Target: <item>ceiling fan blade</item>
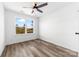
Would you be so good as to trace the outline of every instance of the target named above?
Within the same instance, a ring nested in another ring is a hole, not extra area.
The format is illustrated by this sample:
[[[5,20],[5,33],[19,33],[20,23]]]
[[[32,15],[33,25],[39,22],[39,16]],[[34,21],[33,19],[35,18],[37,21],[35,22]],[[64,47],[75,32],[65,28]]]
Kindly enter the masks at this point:
[[[33,15],[34,11],[33,9],[31,13],[32,13]]]
[[[43,11],[37,8],[37,12],[38,11],[41,13],[43,13]]]
[[[37,8],[40,8],[45,6],[49,4],[48,3],[44,3],[42,4],[37,6]]]
[[[25,8],[33,8],[31,7],[22,7]]]

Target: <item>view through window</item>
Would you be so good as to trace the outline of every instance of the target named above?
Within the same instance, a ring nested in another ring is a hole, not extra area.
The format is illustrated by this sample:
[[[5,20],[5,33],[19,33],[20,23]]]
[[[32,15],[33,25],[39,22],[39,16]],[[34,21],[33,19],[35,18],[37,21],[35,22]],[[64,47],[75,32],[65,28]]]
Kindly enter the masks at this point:
[[[27,27],[26,31],[27,29],[27,33],[33,33],[33,20],[29,19],[27,20],[26,21],[26,29]]]
[[[26,19],[20,18],[16,18],[16,34],[25,34],[25,32],[30,33],[33,33],[33,20],[31,19]],[[27,31],[25,31],[25,30],[26,30]]]

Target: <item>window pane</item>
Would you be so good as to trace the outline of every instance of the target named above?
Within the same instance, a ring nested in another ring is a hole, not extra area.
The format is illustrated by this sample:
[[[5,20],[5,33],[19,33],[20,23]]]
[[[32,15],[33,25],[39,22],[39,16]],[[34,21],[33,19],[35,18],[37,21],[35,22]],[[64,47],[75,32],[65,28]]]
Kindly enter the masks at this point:
[[[27,20],[26,21],[27,33],[33,33],[33,20],[29,19]]]
[[[25,19],[17,18],[16,19],[16,34],[24,34],[25,32]]]

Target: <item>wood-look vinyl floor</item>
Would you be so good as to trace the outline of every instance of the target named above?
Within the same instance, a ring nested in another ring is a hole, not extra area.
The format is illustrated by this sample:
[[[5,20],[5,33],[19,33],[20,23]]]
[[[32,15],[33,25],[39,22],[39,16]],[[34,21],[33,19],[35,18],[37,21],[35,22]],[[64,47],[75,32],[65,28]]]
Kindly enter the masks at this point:
[[[49,43],[45,41],[39,39],[35,39],[35,40],[28,41],[19,43],[17,43],[10,45],[6,46],[2,54],[2,57],[77,57],[78,55],[78,53],[65,48],[58,46],[54,44]]]

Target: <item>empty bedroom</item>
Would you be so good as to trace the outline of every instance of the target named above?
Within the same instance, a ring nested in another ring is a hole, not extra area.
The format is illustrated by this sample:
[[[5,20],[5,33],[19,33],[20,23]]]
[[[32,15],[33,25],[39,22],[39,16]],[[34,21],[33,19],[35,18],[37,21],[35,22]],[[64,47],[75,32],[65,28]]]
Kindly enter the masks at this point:
[[[79,55],[79,24],[79,2],[0,2],[0,43],[0,56],[3,57],[78,57]]]

